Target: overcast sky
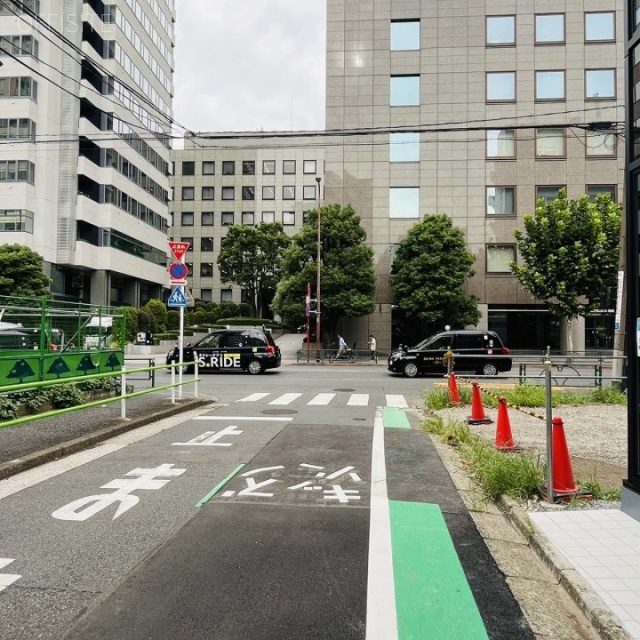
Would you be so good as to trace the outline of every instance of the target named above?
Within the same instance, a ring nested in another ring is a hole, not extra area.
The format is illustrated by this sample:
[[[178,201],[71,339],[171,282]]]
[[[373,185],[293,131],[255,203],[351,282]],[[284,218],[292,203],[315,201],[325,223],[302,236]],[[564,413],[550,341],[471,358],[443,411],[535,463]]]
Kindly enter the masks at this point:
[[[176,0],[176,7],[174,120],[193,131],[234,131],[324,129],[326,17],[324,0]]]

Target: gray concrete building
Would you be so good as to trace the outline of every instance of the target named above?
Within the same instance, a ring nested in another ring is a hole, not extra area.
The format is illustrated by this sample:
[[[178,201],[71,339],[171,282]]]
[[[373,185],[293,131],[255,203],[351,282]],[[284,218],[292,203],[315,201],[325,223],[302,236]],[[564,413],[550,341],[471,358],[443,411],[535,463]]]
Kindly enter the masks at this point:
[[[388,276],[394,250],[409,228],[428,213],[444,213],[464,232],[469,250],[475,255],[475,275],[468,284],[468,291],[479,299],[482,316],[480,327],[498,331],[512,348],[541,348],[560,345],[560,326],[518,284],[509,271],[509,261],[517,258],[513,230],[522,227],[523,214],[534,212],[536,198],[554,198],[562,186],[570,198],[606,192],[621,200],[625,154],[613,127],[600,123],[623,122],[624,17],[622,0],[539,0],[530,3],[517,0],[327,0],[327,56],[326,129],[369,129],[366,135],[345,138],[341,146],[327,146],[325,161],[327,202],[351,203],[361,218],[375,252],[378,308],[372,316],[346,325],[343,332],[360,343],[373,330],[381,350],[387,349],[395,322]],[[612,348],[613,312],[606,310],[575,325],[573,348]]]
[[[174,0],[23,0],[0,0],[0,137],[4,144],[0,148],[0,243],[23,244],[42,254],[56,299],[111,305],[141,305],[151,298],[160,298],[167,283],[169,139],[172,121]]]

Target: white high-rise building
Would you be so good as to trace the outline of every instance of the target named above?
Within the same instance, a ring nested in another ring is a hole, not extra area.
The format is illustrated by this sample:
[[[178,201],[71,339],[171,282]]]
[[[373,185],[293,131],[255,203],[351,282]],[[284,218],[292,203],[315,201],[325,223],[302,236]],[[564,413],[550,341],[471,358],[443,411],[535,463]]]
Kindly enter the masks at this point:
[[[0,0],[0,219],[0,244],[23,244],[42,254],[55,298],[99,304],[137,306],[152,298],[161,298],[167,279],[168,184],[173,83],[174,0],[15,0]]]

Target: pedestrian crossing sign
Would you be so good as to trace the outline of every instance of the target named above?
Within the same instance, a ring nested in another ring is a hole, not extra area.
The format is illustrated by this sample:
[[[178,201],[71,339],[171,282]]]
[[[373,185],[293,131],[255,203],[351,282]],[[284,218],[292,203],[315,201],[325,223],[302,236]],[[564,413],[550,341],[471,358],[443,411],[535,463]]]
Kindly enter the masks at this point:
[[[167,302],[167,306],[172,307],[186,307],[188,303],[186,298],[181,287],[176,287],[171,294]]]

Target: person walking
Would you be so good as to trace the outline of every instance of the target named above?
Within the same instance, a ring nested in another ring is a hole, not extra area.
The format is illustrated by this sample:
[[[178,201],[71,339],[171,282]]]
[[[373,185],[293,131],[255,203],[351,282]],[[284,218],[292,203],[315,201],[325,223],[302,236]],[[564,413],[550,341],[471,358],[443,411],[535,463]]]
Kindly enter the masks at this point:
[[[371,334],[369,337],[368,344],[370,351],[370,361],[377,363],[377,342],[375,337]]]

